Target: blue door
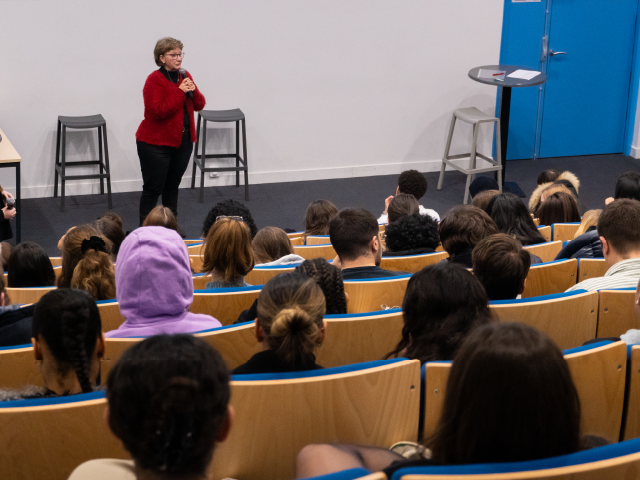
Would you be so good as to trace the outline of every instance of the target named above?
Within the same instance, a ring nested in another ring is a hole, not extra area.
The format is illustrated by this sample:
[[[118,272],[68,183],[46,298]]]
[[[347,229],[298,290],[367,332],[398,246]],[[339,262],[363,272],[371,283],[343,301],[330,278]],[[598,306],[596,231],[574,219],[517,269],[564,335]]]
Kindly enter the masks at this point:
[[[623,152],[628,105],[638,0],[559,0],[525,1],[505,0],[500,63],[516,65],[545,72],[548,78],[546,84],[540,87],[513,89],[509,135],[508,159],[522,159],[538,157],[553,157]]]

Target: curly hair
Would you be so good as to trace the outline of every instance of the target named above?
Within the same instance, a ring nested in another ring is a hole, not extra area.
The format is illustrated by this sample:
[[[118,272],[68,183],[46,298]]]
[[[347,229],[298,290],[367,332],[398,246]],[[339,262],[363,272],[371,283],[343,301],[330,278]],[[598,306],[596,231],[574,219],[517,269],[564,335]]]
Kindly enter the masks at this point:
[[[388,249],[393,252],[422,248],[430,248],[435,249],[440,242],[440,238],[438,230],[438,224],[431,216],[417,213],[402,217],[396,221],[388,225],[385,230],[385,241]]]
[[[61,273],[57,280],[57,286],[60,288],[70,288],[75,268],[83,257],[82,248],[82,241],[88,239],[92,236],[98,236],[105,242],[107,252],[111,254],[112,245],[111,241],[101,235],[93,225],[87,224],[75,227],[65,234],[63,238],[61,254],[62,254],[62,262]]]
[[[408,170],[401,173],[398,180],[398,187],[400,193],[410,194],[414,196],[416,200],[420,200],[424,196],[427,191],[428,185],[427,181],[423,174],[416,170]]]
[[[106,300],[116,298],[115,271],[110,255],[105,252],[89,249],[85,253],[74,269],[71,281],[71,288],[75,288],[86,291],[96,300]]]
[[[250,210],[243,204],[234,200],[229,199],[217,203],[209,212],[203,224],[202,233],[202,238],[206,238],[210,228],[215,223],[218,216],[238,216],[242,217],[243,221],[249,228],[252,240],[257,233],[258,229],[252,217]]]
[[[311,260],[306,260],[293,270],[315,280],[325,295],[326,305],[326,314],[347,314],[347,304],[344,289],[344,285],[340,269],[329,263],[323,258],[318,258]]]

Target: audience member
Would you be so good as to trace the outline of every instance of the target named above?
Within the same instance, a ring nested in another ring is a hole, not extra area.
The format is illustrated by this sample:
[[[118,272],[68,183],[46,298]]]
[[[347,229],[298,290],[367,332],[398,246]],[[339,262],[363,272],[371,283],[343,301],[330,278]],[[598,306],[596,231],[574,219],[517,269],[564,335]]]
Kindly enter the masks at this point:
[[[94,223],[95,228],[105,237],[111,241],[112,247],[112,251],[111,251],[114,261],[117,259],[117,255],[121,244],[125,237],[125,234],[122,228],[122,222],[119,216],[111,212],[100,218]]]
[[[567,243],[557,255],[554,260],[570,258],[603,258],[602,245],[599,235],[597,231],[597,222],[602,212],[602,208],[597,210],[588,210],[583,216],[580,226],[576,232],[573,240]]]
[[[9,259],[13,251],[13,247],[10,243],[6,242],[0,242],[0,260],[2,263],[3,271],[8,273],[8,267]]]
[[[204,245],[204,252],[203,271],[210,274],[213,281],[206,284],[206,289],[217,288],[227,288],[251,286],[245,282],[244,277],[254,266],[254,259],[251,244],[251,237],[249,229],[243,221],[232,218],[224,217],[215,222],[208,232]]]
[[[260,229],[251,243],[254,259],[256,264],[266,266],[298,264],[304,261],[304,258],[295,254],[290,240],[286,233],[281,229],[276,227],[265,227]]]
[[[403,193],[413,195],[418,202],[427,192],[428,185],[427,181],[423,174],[415,170],[408,170],[401,173],[398,180],[398,185],[396,191],[396,195]],[[389,222],[388,215],[388,207],[393,197],[392,195],[385,200],[385,210],[378,220],[378,224],[386,224]],[[433,210],[425,208],[421,205],[419,207],[419,213],[423,215],[429,215],[437,221],[441,221],[439,215]]]
[[[568,289],[570,291],[579,289],[594,290],[635,287],[640,277],[640,200],[620,199],[606,205],[598,221],[597,229],[602,245],[602,250],[606,263],[609,268],[603,277],[598,277],[585,280]]]
[[[487,208],[488,215],[495,221],[500,233],[512,235],[524,246],[542,243],[546,242],[545,238],[540,234],[524,203],[515,195],[511,193],[503,193],[495,196],[490,202]]]
[[[162,205],[158,205],[151,210],[142,224],[143,227],[152,226],[158,226],[163,227],[177,231],[178,229],[177,219],[171,209]]]
[[[379,238],[379,228],[375,217],[369,212],[361,208],[347,208],[338,212],[332,219],[330,223],[330,240],[338,256],[333,262],[339,261],[343,279],[353,279],[376,278],[396,276],[405,274],[405,272],[398,272],[385,270],[379,267],[382,253],[381,244]]]
[[[640,172],[630,171],[624,173],[618,177],[615,189],[614,197],[610,197],[605,200],[605,204],[609,204],[616,199],[626,198],[631,199],[640,200]]]
[[[91,392],[95,387],[100,370],[100,360],[104,355],[104,338],[102,331],[100,315],[96,303],[85,291],[58,288],[44,295],[37,304],[33,313],[32,328],[31,334],[36,362],[40,362],[40,369],[44,382],[44,388],[31,386],[19,391],[8,390],[0,391],[0,401],[68,395]]]
[[[220,354],[202,340],[188,335],[158,335],[136,344],[126,351],[109,376],[107,386],[108,412],[106,416],[110,428],[131,455],[132,460],[96,459],[81,464],[70,476],[68,480],[125,479],[135,480],[205,478],[209,471],[216,444],[224,441],[230,430],[234,415],[233,407],[229,405],[230,393],[228,370]]]
[[[581,219],[577,204],[572,195],[566,193],[558,192],[549,196],[538,208],[537,215],[541,225],[552,225],[556,223],[563,223],[580,222]]]
[[[233,374],[275,373],[312,370],[323,368],[315,363],[314,349],[324,341],[325,326],[323,318],[326,310],[324,294],[315,280],[295,272],[282,274],[273,278],[263,287],[258,299],[255,335],[257,339],[263,346],[263,351],[256,354],[247,362],[233,370]]]
[[[193,299],[194,289],[188,253],[184,242],[178,232],[162,227],[153,226],[139,228],[130,233],[122,244],[116,266],[116,294],[122,316],[127,320],[117,329],[107,333],[106,337],[123,337],[156,335],[162,333],[187,333],[210,329],[221,326],[220,322],[207,315],[195,314],[188,311]]]
[[[440,225],[439,230],[440,240],[444,249],[449,255],[449,263],[458,263],[468,268],[472,268],[472,251],[476,244],[482,239],[490,235],[498,233],[498,228],[495,223],[487,213],[480,209],[471,205],[460,205],[451,209],[443,219]]]
[[[74,269],[71,281],[71,287],[87,291],[95,300],[104,300],[116,298],[115,285],[115,270],[111,257],[108,252],[106,243],[103,237],[96,236],[92,236],[88,239],[83,239],[81,246],[82,257]]]
[[[485,212],[491,200],[492,199],[501,192],[498,190],[484,190],[473,197],[471,204],[479,208]]]
[[[462,266],[445,262],[425,267],[413,275],[409,281],[402,306],[404,321],[401,340],[388,357],[404,357],[418,360],[422,363],[439,360],[452,360],[465,337],[475,328],[490,322],[492,318],[485,291],[479,280]]]
[[[217,203],[209,212],[203,224],[202,235],[202,239],[206,238],[211,227],[219,217],[239,217],[246,224],[250,231],[251,237],[253,239],[257,233],[258,229],[252,217],[250,210],[243,204],[234,200],[229,199]]]
[[[9,258],[8,265],[8,286],[12,288],[24,288],[54,286],[56,281],[54,271],[50,260],[43,248],[38,244],[31,242],[24,242],[17,245]]]
[[[547,336],[531,327],[518,323],[496,323],[476,329],[464,342],[452,363],[439,422],[434,435],[423,440],[429,451],[429,459],[407,460],[398,454],[382,448],[351,445],[309,445],[299,453],[297,461],[297,478],[316,476],[358,467],[374,471],[383,470],[389,479],[397,469],[414,466],[479,464],[530,461],[563,455],[579,451],[586,443],[580,436],[580,402],[568,366],[559,349]]]
[[[485,238],[478,243],[472,252],[473,274],[481,283],[484,287],[489,300],[503,300],[516,299],[524,291],[526,280],[531,264],[531,256],[522,246],[518,240],[507,234],[500,233]]]
[[[307,208],[305,216],[305,226],[304,237],[312,235],[329,235],[329,224],[332,217],[338,213],[338,209],[331,201],[322,199],[311,202]]]
[[[572,194],[577,202],[579,202],[578,192],[579,193],[580,182],[576,175],[568,171],[566,171],[559,174],[555,179],[548,182],[538,183],[538,187],[534,191],[531,196],[529,202],[530,211],[535,213],[539,207],[540,203],[544,202],[544,199],[556,191],[553,190],[546,192],[545,191],[548,187],[560,185],[566,187],[569,191],[568,193]],[[539,181],[544,173],[539,177]],[[547,178],[552,178],[553,174]]]
[[[420,205],[414,196],[410,194],[397,194],[390,202],[387,208],[388,216],[388,223],[390,224],[405,216],[415,214],[419,214],[419,209]]]
[[[389,223],[385,230],[385,241],[388,250],[382,253],[383,256],[398,256],[422,254],[435,252],[440,242],[437,222],[431,217],[415,213],[415,214],[403,217],[396,221]]]
[[[499,186],[496,180],[491,177],[487,176],[477,176],[471,183],[469,187],[469,192],[473,200],[478,194],[487,191],[499,191]]]
[[[296,267],[295,272],[300,273],[314,280],[320,287],[325,297],[327,315],[336,314],[347,314],[347,296],[344,290],[344,285],[341,272],[336,266],[329,264],[324,258],[317,258],[312,260],[306,260]]]
[[[537,179],[537,185],[542,185],[547,183],[551,183],[555,182],[562,173],[559,169],[548,169],[541,172]]]
[[[107,254],[111,254],[111,242],[101,235],[95,227],[89,224],[85,224],[77,227],[72,227],[61,239],[58,245],[61,251],[62,257],[62,262],[61,273],[57,280],[57,286],[61,288],[69,288],[71,285],[73,274],[76,267],[86,252],[86,247],[83,251],[83,244],[86,245],[85,240],[89,241],[91,237],[99,237],[105,244],[104,248]]]
[[[588,231],[596,230],[598,220],[602,212],[602,209],[594,209],[586,212],[583,216],[579,227],[574,235],[574,240]]]
[[[31,343],[31,333],[33,312],[37,304],[33,304],[24,306],[18,305],[12,305],[9,296],[5,290],[4,276],[0,276],[0,347],[20,345],[25,345]]]

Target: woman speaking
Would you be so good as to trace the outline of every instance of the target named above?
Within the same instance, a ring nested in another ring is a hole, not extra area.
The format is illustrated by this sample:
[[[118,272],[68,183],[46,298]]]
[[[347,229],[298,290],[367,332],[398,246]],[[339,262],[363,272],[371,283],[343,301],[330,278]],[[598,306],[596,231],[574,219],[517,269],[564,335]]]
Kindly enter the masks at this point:
[[[196,86],[190,74],[180,67],[184,56],[182,42],[170,37],[165,37],[157,41],[154,51],[155,62],[160,68],[149,75],[143,88],[144,108],[144,118],[136,133],[137,147],[143,179],[143,187],[139,210],[141,225],[148,214],[156,205],[159,196],[162,195],[162,205],[170,208],[177,217],[178,188],[189,162],[196,137],[195,126],[193,121],[194,111],[201,111],[205,105],[205,99]]]

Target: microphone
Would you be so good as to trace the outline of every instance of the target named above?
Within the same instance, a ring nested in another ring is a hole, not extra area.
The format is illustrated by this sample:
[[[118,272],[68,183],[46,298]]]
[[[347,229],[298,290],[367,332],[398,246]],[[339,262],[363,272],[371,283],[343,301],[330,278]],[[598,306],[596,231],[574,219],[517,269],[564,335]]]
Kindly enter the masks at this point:
[[[182,66],[179,71],[180,71],[180,73],[183,77],[184,78],[188,78],[186,74],[186,71]],[[193,91],[190,91],[186,93],[187,96],[192,99],[194,95],[193,96]]]

